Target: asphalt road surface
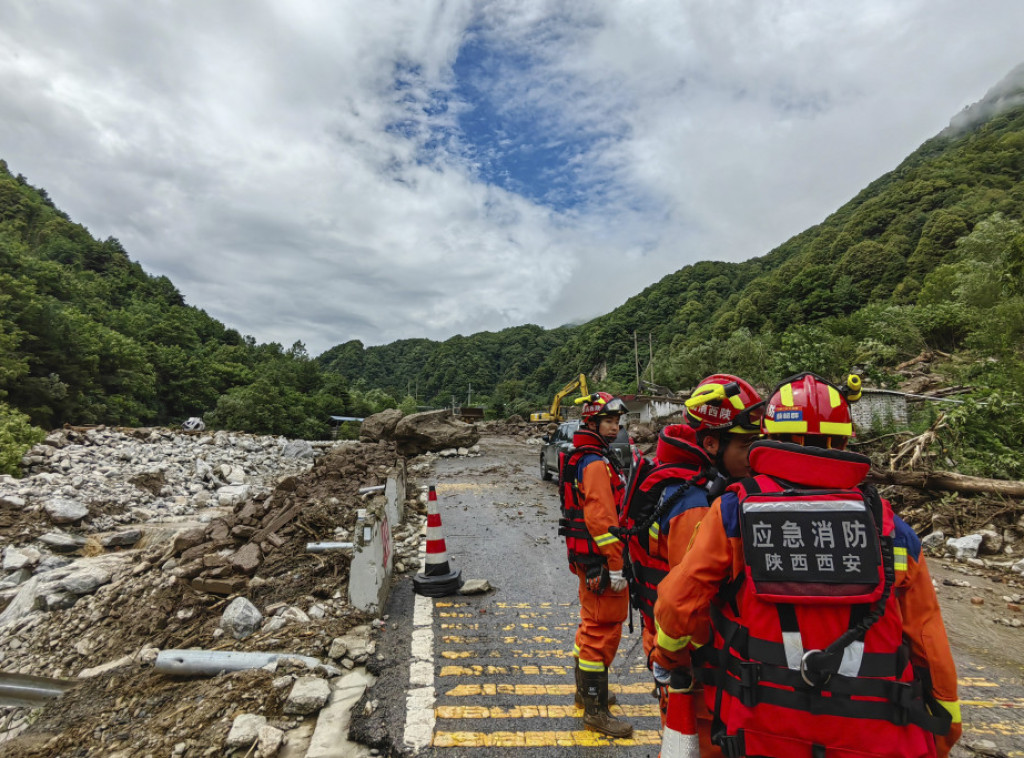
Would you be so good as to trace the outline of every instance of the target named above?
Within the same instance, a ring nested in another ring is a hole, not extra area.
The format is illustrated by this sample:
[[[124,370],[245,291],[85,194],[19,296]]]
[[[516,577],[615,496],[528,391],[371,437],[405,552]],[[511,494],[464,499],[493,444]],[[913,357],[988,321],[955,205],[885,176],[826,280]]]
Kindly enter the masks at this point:
[[[381,646],[388,661],[370,697],[384,702],[389,743],[404,755],[486,758],[493,756],[657,756],[660,748],[659,720],[640,640],[639,617],[632,635],[626,627],[609,679],[620,703],[611,710],[634,725],[633,739],[614,740],[582,728],[582,711],[574,707],[572,646],[578,618],[575,577],[568,571],[563,541],[557,536],[558,500],[556,484],[539,480],[539,447],[506,438],[487,437],[482,440],[483,457],[438,459],[431,479],[419,482],[436,486],[450,565],[467,579],[486,578],[496,589],[484,595],[429,598],[414,596],[409,578],[398,581],[389,603],[389,630]],[[970,616],[949,625],[959,669],[965,728],[964,746],[954,756],[991,755],[1024,758],[1024,684],[1020,660],[1023,647],[981,643],[972,634]],[[1024,640],[1024,631],[1011,638]]]

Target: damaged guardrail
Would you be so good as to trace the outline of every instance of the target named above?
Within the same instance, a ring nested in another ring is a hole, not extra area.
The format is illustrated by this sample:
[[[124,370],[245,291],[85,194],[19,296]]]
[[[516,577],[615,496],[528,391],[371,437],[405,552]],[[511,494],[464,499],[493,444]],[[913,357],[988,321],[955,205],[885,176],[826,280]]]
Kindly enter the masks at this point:
[[[281,653],[196,650],[182,650],[163,650],[158,653],[154,666],[157,672],[178,676],[215,675],[220,673],[262,668],[284,659],[301,661],[305,665],[312,668],[323,664],[319,659],[302,655]]]
[[[15,707],[36,707],[45,704],[48,700],[58,697],[75,685],[76,682],[37,676],[0,672],[0,706]]]

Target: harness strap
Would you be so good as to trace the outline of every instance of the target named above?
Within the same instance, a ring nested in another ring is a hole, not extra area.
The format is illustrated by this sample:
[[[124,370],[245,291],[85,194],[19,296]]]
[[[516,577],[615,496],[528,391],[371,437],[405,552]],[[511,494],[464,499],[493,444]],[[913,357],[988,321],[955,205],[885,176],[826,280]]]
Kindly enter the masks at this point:
[[[842,692],[846,687],[836,687],[837,677],[829,681],[829,690],[809,688],[800,680],[802,689],[784,689],[778,686],[760,686],[762,682],[772,685],[795,686],[793,673],[786,669],[775,669],[737,661],[739,677],[727,674],[724,678],[724,689],[748,708],[762,703],[820,715],[886,721],[899,726],[913,724],[934,734],[944,734],[948,731],[951,719],[929,714],[920,681],[905,683],[887,681],[875,681],[866,689],[874,691],[865,694],[862,690],[865,680],[852,680],[850,689],[858,692]],[[854,699],[862,697],[876,697],[884,699],[873,700]],[[716,693],[716,711],[720,707],[717,701],[721,694]],[[737,673],[730,666],[730,673]],[[797,673],[794,679],[801,680]]]
[[[713,604],[710,609],[712,623],[723,637],[732,634],[731,647],[744,659],[749,659],[780,667],[790,667],[784,644],[751,636],[747,628],[728,618]],[[894,678],[900,676],[906,665],[906,656],[902,651],[897,653],[864,653],[861,658],[861,664],[857,673],[862,677],[883,678]],[[711,648],[706,653],[712,665],[719,665],[718,661],[711,659],[721,651],[713,651],[712,645],[705,645],[700,649]],[[795,670],[800,670],[798,662]]]

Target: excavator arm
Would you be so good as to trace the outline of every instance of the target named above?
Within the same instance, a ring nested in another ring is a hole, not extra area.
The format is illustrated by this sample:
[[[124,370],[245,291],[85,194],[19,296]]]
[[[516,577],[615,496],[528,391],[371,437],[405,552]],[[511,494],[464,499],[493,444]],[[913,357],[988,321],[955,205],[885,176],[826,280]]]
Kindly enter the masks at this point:
[[[560,407],[563,399],[574,391],[578,389],[581,395],[584,396],[589,394],[585,375],[582,373],[571,381],[555,394],[552,403],[548,412],[540,412],[531,414],[531,422],[560,422],[564,419],[561,414]]]

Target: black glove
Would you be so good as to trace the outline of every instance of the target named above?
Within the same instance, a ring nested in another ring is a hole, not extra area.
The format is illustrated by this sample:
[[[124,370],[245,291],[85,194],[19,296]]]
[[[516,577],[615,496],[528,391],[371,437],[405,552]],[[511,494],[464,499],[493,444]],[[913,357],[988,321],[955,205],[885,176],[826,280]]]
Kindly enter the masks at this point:
[[[592,592],[599,595],[603,593],[608,587],[610,583],[610,577],[606,566],[602,565],[593,565],[587,568],[586,575],[586,580],[587,588]]]

